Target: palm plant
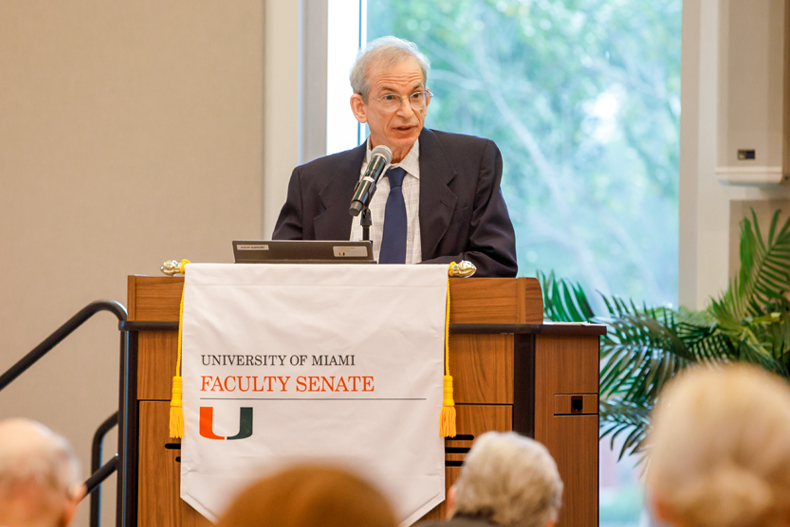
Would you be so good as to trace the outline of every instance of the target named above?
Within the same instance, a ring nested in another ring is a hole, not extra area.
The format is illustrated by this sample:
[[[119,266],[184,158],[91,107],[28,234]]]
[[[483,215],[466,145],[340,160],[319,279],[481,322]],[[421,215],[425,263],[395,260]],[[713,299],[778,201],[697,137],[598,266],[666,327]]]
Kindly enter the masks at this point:
[[[594,313],[581,286],[549,274],[537,273],[543,287],[545,316],[548,320],[604,323],[608,325],[607,334],[601,338],[600,405],[601,437],[611,436],[611,446],[619,435],[626,434],[620,456],[644,453],[646,436],[650,426],[649,416],[658,399],[661,389],[677,372],[694,364],[715,364],[736,361],[751,362],[786,378],[790,376],[790,249],[790,217],[777,231],[780,210],[774,213],[766,239],[761,233],[756,216],[752,210],[752,220],[744,219],[741,224],[740,251],[741,269],[724,293],[702,312],[683,308],[651,307],[601,294],[607,310],[607,315],[599,316]]]

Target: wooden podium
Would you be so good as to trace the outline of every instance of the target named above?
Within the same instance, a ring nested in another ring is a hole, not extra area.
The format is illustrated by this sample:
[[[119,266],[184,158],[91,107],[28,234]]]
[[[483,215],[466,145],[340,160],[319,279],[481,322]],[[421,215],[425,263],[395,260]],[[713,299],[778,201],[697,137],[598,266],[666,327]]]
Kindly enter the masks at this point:
[[[539,285],[536,279],[452,279],[451,283],[451,372],[454,378],[458,436],[446,440],[446,487],[454,482],[474,438],[488,430],[515,431],[538,440],[548,448],[557,463],[564,485],[563,503],[559,526],[585,527],[598,525],[598,399],[599,337],[605,330],[602,326],[553,324],[543,324],[543,303]],[[187,527],[212,525],[179,497],[180,443],[168,437],[169,399],[177,352],[177,325],[183,278],[128,276],[128,321],[123,325],[130,333],[130,373],[131,393],[136,395],[129,409],[129,464],[139,469],[129,473],[128,524],[144,527]],[[444,502],[424,517],[432,519],[444,518]]]

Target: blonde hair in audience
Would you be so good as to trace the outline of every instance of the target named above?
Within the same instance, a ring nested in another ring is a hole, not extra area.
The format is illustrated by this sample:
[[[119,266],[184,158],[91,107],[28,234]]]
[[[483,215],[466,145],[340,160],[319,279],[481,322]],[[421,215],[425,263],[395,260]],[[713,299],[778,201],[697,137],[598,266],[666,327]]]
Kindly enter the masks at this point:
[[[467,456],[455,485],[456,490],[454,506],[451,515],[467,515],[484,518],[497,524],[512,527],[543,527],[550,521],[556,521],[561,504],[563,485],[555,462],[546,448],[538,442],[513,432],[488,432],[478,437]]]
[[[680,375],[667,386],[660,396],[660,403],[654,414],[650,444],[647,488],[656,513],[662,520],[674,525],[730,527],[759,527],[790,525],[790,388],[785,381],[753,366],[729,365],[724,367],[707,369],[698,368]]]
[[[316,465],[296,466],[256,482],[237,496],[218,523],[218,527],[394,527],[397,523],[393,510],[382,494],[366,481],[342,469]]]

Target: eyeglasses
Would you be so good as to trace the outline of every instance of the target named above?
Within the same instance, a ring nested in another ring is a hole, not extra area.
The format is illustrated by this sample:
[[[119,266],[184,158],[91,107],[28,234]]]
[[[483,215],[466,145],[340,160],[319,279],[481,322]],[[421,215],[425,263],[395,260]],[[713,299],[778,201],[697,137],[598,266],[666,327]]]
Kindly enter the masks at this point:
[[[433,95],[427,87],[426,89],[414,92],[407,97],[395,94],[386,94],[379,98],[370,97],[370,98],[379,102],[384,110],[389,111],[396,111],[401,107],[403,99],[407,98],[412,109],[415,110],[422,110],[426,108],[427,104]]]

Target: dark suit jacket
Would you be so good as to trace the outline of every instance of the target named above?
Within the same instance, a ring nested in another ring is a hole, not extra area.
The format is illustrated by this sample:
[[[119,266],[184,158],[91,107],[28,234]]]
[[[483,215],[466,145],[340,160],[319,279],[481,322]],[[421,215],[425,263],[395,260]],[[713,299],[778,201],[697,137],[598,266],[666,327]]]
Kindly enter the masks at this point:
[[[469,260],[477,266],[477,277],[514,277],[517,272],[514,231],[500,189],[502,162],[500,151],[492,141],[475,137],[423,129],[420,138],[420,183],[419,216],[423,263],[448,263],[452,261]],[[294,169],[289,185],[287,199],[282,209],[273,234],[273,239],[348,240],[354,218],[349,213],[349,207],[366,153],[366,143],[355,149],[317,159]]]

